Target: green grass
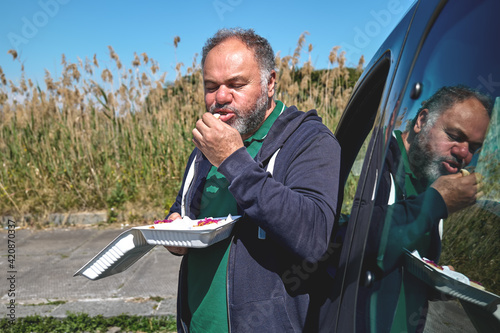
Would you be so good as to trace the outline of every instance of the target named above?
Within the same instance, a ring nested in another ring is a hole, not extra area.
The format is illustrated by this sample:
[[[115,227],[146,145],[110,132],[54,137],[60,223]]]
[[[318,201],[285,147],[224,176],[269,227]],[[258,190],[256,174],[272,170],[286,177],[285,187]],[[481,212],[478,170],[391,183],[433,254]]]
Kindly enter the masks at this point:
[[[12,325],[6,318],[0,319],[0,331],[7,333],[46,332],[100,332],[105,333],[110,327],[119,327],[121,331],[132,332],[176,332],[176,322],[174,317],[146,317],[122,315],[115,317],[107,318],[100,315],[92,317],[86,314],[74,314],[70,313],[67,317],[60,319],[52,317],[46,317],[37,315],[16,319]]]

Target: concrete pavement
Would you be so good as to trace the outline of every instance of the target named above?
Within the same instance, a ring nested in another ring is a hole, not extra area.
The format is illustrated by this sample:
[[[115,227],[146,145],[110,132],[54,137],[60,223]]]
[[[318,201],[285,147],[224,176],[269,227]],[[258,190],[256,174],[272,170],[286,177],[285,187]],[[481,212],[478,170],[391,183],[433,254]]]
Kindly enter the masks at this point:
[[[14,238],[5,230],[0,231],[0,251],[2,258],[0,265],[0,314],[4,317],[13,312],[17,318],[35,314],[57,317],[65,317],[68,312],[93,315],[116,316],[122,314],[146,316],[175,315],[176,311],[177,280],[180,258],[172,255],[162,247],[158,246],[122,273],[94,281],[81,276],[73,277],[74,273],[83,266],[125,229],[99,229],[95,227],[73,227],[48,230],[15,230]],[[14,311],[11,302],[16,302]]]
[[[160,245],[156,247],[125,271],[109,277],[94,281],[81,276],[73,277],[74,273],[84,265],[128,227],[121,229],[102,229],[88,225],[46,230],[0,230],[0,251],[2,260],[0,262],[0,314],[3,318],[13,313],[17,319],[35,314],[63,318],[69,313],[86,313],[92,316],[100,314],[107,317],[117,316],[123,314],[146,316],[176,315],[177,280],[180,258],[172,255]],[[446,302],[431,302],[425,332],[441,332],[444,327],[449,332],[475,332],[474,328],[456,300]],[[16,305],[12,309],[11,301]]]

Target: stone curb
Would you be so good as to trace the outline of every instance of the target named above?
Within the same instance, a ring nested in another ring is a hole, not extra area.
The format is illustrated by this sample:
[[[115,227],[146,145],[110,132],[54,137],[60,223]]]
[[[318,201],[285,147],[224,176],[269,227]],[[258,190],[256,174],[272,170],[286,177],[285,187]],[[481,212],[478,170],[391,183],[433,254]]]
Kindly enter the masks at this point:
[[[37,221],[42,224],[47,224],[55,226],[67,226],[78,225],[76,226],[95,225],[101,223],[106,223],[108,220],[108,211],[94,211],[92,212],[57,213],[52,213],[47,216],[39,216],[31,214],[22,215],[22,218],[18,218],[11,215],[0,216],[0,222],[2,227],[6,227],[9,220],[17,222],[16,224],[22,223],[31,224],[31,222]],[[165,216],[157,213],[149,212],[141,214],[141,218],[145,221],[149,221],[152,223],[154,219],[162,218]],[[120,221],[126,222],[127,220],[123,213],[120,213],[117,218]]]
[[[62,318],[66,318],[68,313],[73,313],[75,314],[84,313],[90,316],[104,315],[104,317],[114,317],[122,315],[130,315],[148,317],[176,316],[176,298],[168,298],[158,301],[148,299],[126,298],[109,298],[107,299],[87,299],[68,301],[61,303],[57,302],[51,303],[16,304],[15,314],[17,318],[23,318],[36,315],[47,317]],[[3,307],[8,304],[2,304]]]
[[[107,212],[100,211],[98,212],[88,212],[66,213],[53,213],[48,215],[43,221],[43,223],[47,223],[58,226],[63,225],[90,225],[95,224],[102,223],[107,221]],[[27,214],[20,219],[18,219],[13,216],[2,216],[0,221],[3,226],[7,225],[9,220],[14,221],[17,223],[22,222],[29,223],[35,220],[39,220],[39,218],[31,214]]]

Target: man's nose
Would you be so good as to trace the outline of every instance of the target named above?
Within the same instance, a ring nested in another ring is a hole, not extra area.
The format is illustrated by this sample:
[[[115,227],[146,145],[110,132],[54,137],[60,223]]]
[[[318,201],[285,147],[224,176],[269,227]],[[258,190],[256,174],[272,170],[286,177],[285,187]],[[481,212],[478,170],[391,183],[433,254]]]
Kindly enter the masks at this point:
[[[216,96],[216,103],[222,105],[223,105],[231,103],[232,99],[232,95],[229,88],[227,86],[221,85],[217,91]]]
[[[464,142],[457,143],[453,148],[452,150],[452,154],[456,156],[458,158],[465,161],[466,163],[470,162],[470,160],[472,156],[472,154],[469,149],[469,145],[468,142],[464,141]]]

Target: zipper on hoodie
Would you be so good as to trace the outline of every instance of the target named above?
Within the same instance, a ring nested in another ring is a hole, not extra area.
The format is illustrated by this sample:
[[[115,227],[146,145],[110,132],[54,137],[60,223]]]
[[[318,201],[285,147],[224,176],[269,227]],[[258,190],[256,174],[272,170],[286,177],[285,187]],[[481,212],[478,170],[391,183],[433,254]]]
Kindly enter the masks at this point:
[[[184,202],[185,204],[185,212],[186,216],[189,216],[191,209],[191,197],[193,188],[193,184],[196,178],[197,174],[197,169],[195,166],[193,178],[185,194]],[[183,331],[183,332],[188,333],[189,331],[187,326],[183,318],[183,309],[184,307],[182,298],[179,293],[178,297],[180,305],[179,308],[180,314],[178,314]],[[179,290],[182,292],[184,284],[184,278],[186,267],[184,267],[182,274],[180,275],[180,279],[179,283],[181,284]],[[192,163],[196,163],[197,156],[195,156]],[[185,266],[187,267],[187,262],[185,262]],[[186,186],[186,184],[183,185]]]
[[[234,234],[231,239],[231,241],[229,245],[229,250],[226,268],[226,300],[227,304],[226,308],[227,312],[227,316],[228,320],[227,319],[228,328],[228,332],[230,333],[231,331],[231,320],[229,308],[230,307],[229,298],[229,276],[230,262],[232,246],[234,238]]]
[[[178,297],[179,307],[179,313],[176,315],[181,319],[177,321],[181,323],[182,331],[183,332],[188,333],[189,331],[187,326],[184,320],[183,311],[184,306],[182,298],[179,293]],[[181,270],[181,274],[179,276],[179,282],[180,286],[179,290],[182,291],[185,283],[183,282],[183,278],[185,274],[185,267]]]

